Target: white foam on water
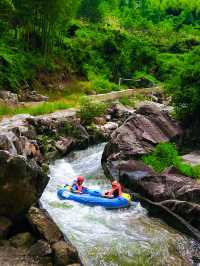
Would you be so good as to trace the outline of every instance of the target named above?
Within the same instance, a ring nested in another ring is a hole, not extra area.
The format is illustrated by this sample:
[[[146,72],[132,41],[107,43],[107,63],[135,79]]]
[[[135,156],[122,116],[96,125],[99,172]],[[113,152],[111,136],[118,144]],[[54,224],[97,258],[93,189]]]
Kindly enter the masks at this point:
[[[63,232],[72,242],[77,248],[85,266],[112,266],[120,265],[124,266],[143,265],[181,265],[192,265],[189,258],[188,240],[171,228],[170,228],[159,220],[149,218],[145,209],[139,204],[128,209],[118,210],[106,210],[100,207],[90,207],[71,201],[60,201],[57,197],[57,188],[61,185],[72,182],[77,175],[94,176],[86,179],[85,185],[92,188],[104,190],[110,187],[110,183],[104,176],[101,167],[101,157],[105,144],[100,144],[82,151],[75,152],[67,158],[55,161],[50,167],[50,173],[51,179],[41,199],[42,204],[48,211]]]

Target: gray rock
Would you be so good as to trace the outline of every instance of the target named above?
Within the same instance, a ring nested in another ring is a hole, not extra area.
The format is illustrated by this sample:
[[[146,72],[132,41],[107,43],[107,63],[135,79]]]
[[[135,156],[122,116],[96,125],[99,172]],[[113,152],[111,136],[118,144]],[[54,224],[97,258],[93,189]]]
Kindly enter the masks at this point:
[[[178,136],[182,133],[181,129],[177,122],[172,119],[166,112],[162,111],[158,108],[152,104],[153,105],[145,105],[140,107],[135,114],[129,117],[124,123],[124,124],[117,129],[112,133],[110,143],[108,144],[109,148],[106,148],[106,155],[104,151],[103,158],[107,158],[111,156],[116,153],[120,153],[123,158],[125,157],[129,158],[135,156],[146,154],[153,150],[156,145],[161,142],[166,142]]]
[[[108,111],[109,118],[113,120],[113,119],[117,119],[118,121],[119,123],[119,121],[124,122],[129,116],[134,114],[135,110],[124,106],[125,105],[119,104],[121,103],[117,103],[113,105],[112,106]]]
[[[21,218],[24,216],[32,204],[36,203],[40,197],[49,180],[49,178],[42,170],[37,164],[34,160],[28,161],[22,156],[16,155],[12,155],[5,151],[0,151],[0,208],[0,215],[8,217],[12,219]]]
[[[186,154],[183,156],[182,157],[183,161],[186,163],[188,163],[192,165],[200,165],[200,151],[196,150],[197,151],[194,151],[188,154]]]
[[[58,227],[53,221],[46,211],[35,207],[31,207],[28,214],[28,219],[33,228],[34,229],[44,238],[50,243],[53,243],[59,241],[62,237],[62,235]]]

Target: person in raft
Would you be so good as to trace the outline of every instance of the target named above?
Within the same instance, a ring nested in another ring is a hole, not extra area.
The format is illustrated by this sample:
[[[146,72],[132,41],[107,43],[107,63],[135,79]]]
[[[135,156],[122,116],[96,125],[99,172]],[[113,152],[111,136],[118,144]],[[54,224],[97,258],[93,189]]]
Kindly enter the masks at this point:
[[[83,185],[85,178],[83,176],[79,176],[76,180],[74,180],[72,185],[71,187],[71,191],[74,193],[83,193],[85,189],[86,189]]]
[[[106,191],[103,195],[103,197],[112,198],[118,197],[122,196],[122,188],[119,182],[115,181],[113,181],[112,184],[112,189],[108,191]]]

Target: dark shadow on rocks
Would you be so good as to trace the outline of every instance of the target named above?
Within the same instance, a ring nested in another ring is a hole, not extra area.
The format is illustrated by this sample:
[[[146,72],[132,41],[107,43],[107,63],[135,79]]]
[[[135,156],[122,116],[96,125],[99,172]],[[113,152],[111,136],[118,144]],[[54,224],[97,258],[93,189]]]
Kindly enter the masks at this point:
[[[149,213],[150,216],[163,219],[166,223],[176,229],[200,242],[200,231],[195,228],[188,223],[182,218],[178,215],[171,211],[166,207],[159,203],[154,202],[146,198],[141,196],[141,195],[136,193],[132,193],[133,198],[140,201],[143,207],[147,209],[148,209]]]

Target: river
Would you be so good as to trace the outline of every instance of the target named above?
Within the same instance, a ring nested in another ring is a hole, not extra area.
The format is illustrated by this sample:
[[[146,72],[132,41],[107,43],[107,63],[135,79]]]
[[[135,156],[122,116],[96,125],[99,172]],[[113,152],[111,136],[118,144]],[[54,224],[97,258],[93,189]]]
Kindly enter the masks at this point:
[[[77,175],[83,175],[87,177],[85,185],[91,188],[106,190],[110,186],[110,182],[104,176],[101,166],[101,157],[103,150],[105,144],[100,144],[84,150],[73,152],[66,158],[55,161],[50,167],[50,181],[43,194],[41,201],[43,206],[50,214],[63,232],[77,248],[84,265],[89,266],[166,266],[185,266],[194,265],[191,258],[195,248],[195,242],[189,239],[170,227],[160,220],[149,217],[147,211],[138,204],[127,209],[119,210],[106,210],[100,207],[90,207],[67,201],[60,201],[57,197],[56,192],[58,187],[73,180]]]

